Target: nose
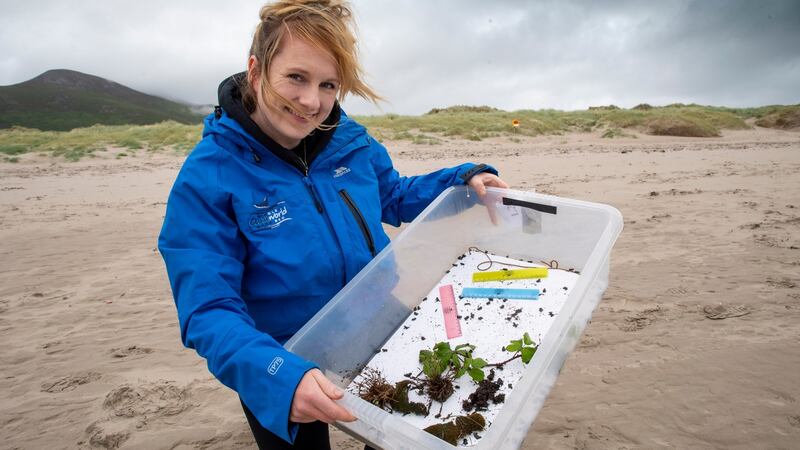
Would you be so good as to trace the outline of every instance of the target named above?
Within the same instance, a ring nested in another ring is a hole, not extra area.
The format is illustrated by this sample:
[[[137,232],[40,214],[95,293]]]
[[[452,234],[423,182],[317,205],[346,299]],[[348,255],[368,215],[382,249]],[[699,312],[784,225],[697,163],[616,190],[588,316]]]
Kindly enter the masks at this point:
[[[313,86],[308,86],[300,92],[297,100],[299,104],[304,108],[303,112],[308,113],[314,114],[318,111],[321,103],[320,100],[319,90]]]

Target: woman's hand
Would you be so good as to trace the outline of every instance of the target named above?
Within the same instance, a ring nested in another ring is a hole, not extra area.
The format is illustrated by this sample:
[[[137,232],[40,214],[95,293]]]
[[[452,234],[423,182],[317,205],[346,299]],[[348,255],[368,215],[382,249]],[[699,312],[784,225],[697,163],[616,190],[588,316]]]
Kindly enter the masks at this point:
[[[469,179],[468,184],[472,189],[476,191],[482,201],[486,193],[486,186],[505,188],[509,188],[509,185],[501,179],[495,175],[487,172],[483,172],[473,176]],[[497,215],[494,204],[485,204],[492,224],[498,225]]]
[[[351,422],[357,419],[346,410],[333,401],[343,398],[344,392],[326,378],[319,369],[312,369],[305,374],[296,388],[289,416],[290,421],[297,423],[306,423],[318,420],[330,424],[336,421]]]
[[[472,189],[476,191],[479,197],[482,198],[486,193],[486,187],[490,187],[509,188],[509,185],[497,176],[487,172],[483,172],[473,176],[469,179],[468,184]]]

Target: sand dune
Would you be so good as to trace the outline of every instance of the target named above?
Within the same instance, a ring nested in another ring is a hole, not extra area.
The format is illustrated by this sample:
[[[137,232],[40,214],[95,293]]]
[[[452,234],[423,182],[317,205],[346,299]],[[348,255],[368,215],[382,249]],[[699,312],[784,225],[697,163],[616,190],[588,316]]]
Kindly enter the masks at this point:
[[[402,142],[387,142],[399,171],[410,175],[466,160],[493,163],[513,187],[615,205],[625,216],[625,228],[612,254],[611,283],[581,342],[567,362],[557,383],[522,448],[796,448],[800,438],[800,223],[800,133],[757,128],[705,139],[644,136],[610,140],[587,134],[476,142],[447,140],[443,145],[423,146]],[[112,150],[73,164],[25,154],[17,164],[0,163],[0,359],[0,424],[4,448],[121,448],[128,449],[251,448],[255,447],[235,394],[219,384],[208,372],[203,361],[180,345],[176,316],[161,258],[155,248],[167,195],[183,157],[163,152],[116,159]],[[340,432],[333,432],[336,449],[355,449],[363,446]]]

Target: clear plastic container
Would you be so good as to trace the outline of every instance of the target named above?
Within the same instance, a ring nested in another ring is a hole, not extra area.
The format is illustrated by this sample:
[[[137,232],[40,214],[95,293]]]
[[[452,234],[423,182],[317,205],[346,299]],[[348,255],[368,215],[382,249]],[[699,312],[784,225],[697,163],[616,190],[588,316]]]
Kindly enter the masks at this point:
[[[472,449],[517,449],[524,439],[554,383],[566,358],[576,344],[608,284],[610,251],[622,228],[622,217],[618,210],[606,205],[513,190],[490,188],[483,202],[467,187],[454,187],[445,191],[381,252],[285,345],[287,349],[317,363],[325,374],[340,387],[345,388],[450,268],[453,262],[471,246],[520,260],[548,261],[556,260],[561,268],[573,268],[581,273],[556,320],[542,339],[535,356],[491,424]],[[351,423],[336,423],[337,427],[376,448],[391,449],[452,449],[456,447],[347,392],[340,402],[359,419]]]

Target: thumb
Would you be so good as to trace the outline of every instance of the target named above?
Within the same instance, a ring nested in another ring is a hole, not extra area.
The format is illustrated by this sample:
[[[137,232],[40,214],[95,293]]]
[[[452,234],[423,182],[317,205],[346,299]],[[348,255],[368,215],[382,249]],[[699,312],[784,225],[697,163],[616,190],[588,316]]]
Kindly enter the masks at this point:
[[[313,370],[312,375],[321,389],[325,394],[327,396],[332,399],[337,400],[343,397],[343,391],[334,384],[329,380],[318,370]]]

